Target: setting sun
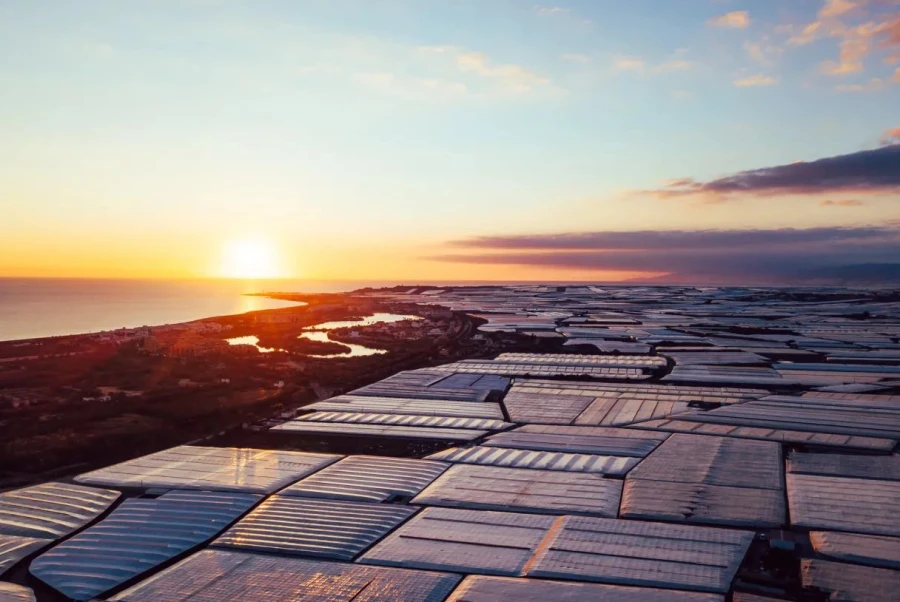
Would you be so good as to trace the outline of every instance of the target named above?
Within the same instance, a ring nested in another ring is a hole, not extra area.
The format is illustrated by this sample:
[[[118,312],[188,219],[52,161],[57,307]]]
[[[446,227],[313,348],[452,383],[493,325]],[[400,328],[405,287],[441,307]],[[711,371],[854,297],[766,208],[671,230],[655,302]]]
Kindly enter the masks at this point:
[[[232,278],[263,279],[281,277],[282,273],[278,253],[274,246],[269,241],[258,239],[240,239],[226,242],[223,246],[220,273],[223,277]]]

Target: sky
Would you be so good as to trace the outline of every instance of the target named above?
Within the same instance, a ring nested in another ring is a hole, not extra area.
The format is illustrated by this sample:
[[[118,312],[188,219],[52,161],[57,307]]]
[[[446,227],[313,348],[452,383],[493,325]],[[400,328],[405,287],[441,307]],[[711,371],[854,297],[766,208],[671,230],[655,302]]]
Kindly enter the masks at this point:
[[[340,280],[623,280],[671,274],[749,276],[851,264],[897,262],[900,255],[900,0],[574,0],[539,3],[520,0],[0,0],[0,276],[177,278],[257,275]]]

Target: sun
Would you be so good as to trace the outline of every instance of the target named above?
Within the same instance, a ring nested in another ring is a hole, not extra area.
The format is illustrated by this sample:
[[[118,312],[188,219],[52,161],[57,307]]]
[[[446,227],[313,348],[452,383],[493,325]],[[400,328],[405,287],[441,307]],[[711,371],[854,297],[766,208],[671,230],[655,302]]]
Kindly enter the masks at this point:
[[[277,250],[269,241],[262,239],[240,239],[226,242],[223,246],[220,274],[228,278],[251,279],[260,279],[277,278],[281,276],[280,262]]]

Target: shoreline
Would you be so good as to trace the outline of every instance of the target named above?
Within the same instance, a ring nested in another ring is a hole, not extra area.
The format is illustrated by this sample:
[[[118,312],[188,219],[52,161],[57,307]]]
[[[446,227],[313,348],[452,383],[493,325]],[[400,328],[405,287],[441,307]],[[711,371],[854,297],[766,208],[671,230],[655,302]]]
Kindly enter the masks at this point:
[[[149,328],[132,337],[108,338],[91,333],[0,343],[0,488],[53,478],[66,466],[93,467],[189,441],[202,440],[295,410],[312,402],[364,386],[402,370],[413,370],[461,359],[485,356],[501,348],[490,336],[475,337],[479,319],[441,307],[343,294],[314,297],[309,305],[206,318],[172,326]],[[381,312],[417,316],[423,319],[374,324],[355,336],[353,328],[342,329],[334,340],[339,346],[343,340],[387,351],[383,354],[322,359],[302,353],[303,340],[296,338],[306,327],[327,322],[355,320]],[[262,346],[284,348],[288,353],[262,353],[247,345],[229,346],[225,338],[256,335]]]

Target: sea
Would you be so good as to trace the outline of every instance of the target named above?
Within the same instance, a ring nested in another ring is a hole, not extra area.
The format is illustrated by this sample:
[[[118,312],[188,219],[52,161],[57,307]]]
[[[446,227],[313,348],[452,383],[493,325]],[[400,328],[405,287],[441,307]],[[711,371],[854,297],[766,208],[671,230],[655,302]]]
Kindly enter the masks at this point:
[[[124,280],[0,278],[0,341],[89,333],[116,329],[179,323],[203,318],[294,306],[294,303],[246,295],[261,292],[298,292],[315,293],[351,291],[368,286],[392,286],[394,283],[266,280],[249,281],[233,280]]]
[[[125,328],[170,324],[217,316],[241,314],[246,312],[295,306],[295,303],[247,295],[251,293],[270,292],[327,293],[352,291],[367,287],[375,288],[408,285],[456,286],[494,284],[530,284],[523,282],[502,282],[469,281],[435,282],[284,280],[230,280],[226,279],[176,280],[24,278],[0,278],[0,341],[82,334]]]

